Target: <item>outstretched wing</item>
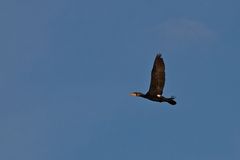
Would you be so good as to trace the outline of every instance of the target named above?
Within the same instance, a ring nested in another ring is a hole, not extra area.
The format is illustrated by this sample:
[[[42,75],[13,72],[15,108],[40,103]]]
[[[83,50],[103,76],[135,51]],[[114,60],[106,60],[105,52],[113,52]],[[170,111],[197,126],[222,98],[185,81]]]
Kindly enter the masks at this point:
[[[161,56],[161,54],[158,54],[155,59],[152,70],[151,75],[151,79],[150,86],[149,90],[147,94],[155,96],[160,94],[161,96],[162,94],[165,82],[165,67],[163,59]]]

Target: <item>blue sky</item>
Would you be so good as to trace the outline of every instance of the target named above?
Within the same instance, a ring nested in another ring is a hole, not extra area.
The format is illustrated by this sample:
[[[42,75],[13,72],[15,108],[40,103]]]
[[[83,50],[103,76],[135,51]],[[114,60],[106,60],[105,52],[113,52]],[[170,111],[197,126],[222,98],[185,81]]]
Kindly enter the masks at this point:
[[[232,0],[226,1],[210,0],[206,1],[146,0],[125,1],[95,0],[46,0],[36,1],[24,0],[20,1],[6,0],[0,0],[0,7],[0,114],[0,159],[9,160],[77,160],[81,159],[88,160],[100,159],[105,160],[144,160],[148,159],[157,160],[161,159],[168,160],[236,160],[240,159],[240,123],[239,92],[239,61],[240,13],[239,8],[240,2]],[[178,104],[173,107],[163,103],[157,103],[129,96],[129,92],[136,91],[147,92],[149,85],[151,68],[155,56],[158,51],[162,53],[166,66],[166,81],[164,95],[169,96],[175,96]]]

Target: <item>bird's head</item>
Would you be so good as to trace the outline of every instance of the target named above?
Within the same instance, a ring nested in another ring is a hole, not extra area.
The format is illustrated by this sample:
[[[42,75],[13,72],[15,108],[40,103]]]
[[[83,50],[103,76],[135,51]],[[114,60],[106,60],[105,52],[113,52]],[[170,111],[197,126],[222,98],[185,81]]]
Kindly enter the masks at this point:
[[[143,93],[139,92],[134,92],[130,93],[131,96],[135,96],[140,97],[144,95]]]

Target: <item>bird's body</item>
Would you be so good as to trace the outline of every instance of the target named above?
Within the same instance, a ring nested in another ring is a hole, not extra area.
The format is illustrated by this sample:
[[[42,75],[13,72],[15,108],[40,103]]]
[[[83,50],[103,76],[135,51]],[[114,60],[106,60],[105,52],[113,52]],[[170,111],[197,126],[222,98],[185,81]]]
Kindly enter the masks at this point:
[[[150,84],[149,91],[145,94],[139,92],[135,92],[131,93],[132,96],[136,96],[148,99],[153,101],[160,102],[167,102],[172,105],[174,105],[176,104],[175,97],[167,98],[162,95],[165,82],[165,66],[162,56],[161,58],[161,54],[158,54],[155,59],[152,70],[151,75],[151,80]]]

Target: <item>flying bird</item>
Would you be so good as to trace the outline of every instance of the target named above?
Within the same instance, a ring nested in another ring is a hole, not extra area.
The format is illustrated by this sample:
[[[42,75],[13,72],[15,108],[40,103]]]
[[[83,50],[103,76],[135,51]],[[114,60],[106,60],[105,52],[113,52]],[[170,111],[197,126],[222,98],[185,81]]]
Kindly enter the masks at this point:
[[[157,54],[154,62],[151,74],[151,80],[149,89],[147,93],[145,94],[144,94],[140,92],[133,92],[129,95],[134,96],[136,96],[148,99],[152,101],[161,102],[167,102],[172,105],[174,105],[176,104],[175,97],[173,97],[167,98],[162,95],[165,82],[165,66],[162,56],[161,58],[161,54]]]

